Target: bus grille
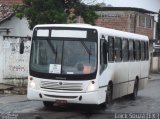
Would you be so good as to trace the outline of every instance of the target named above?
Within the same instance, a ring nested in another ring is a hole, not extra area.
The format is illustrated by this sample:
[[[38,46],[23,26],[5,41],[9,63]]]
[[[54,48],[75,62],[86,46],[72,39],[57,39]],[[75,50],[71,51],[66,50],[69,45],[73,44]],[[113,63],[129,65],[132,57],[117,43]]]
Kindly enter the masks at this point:
[[[58,90],[74,91],[82,91],[82,83],[77,83],[63,82],[55,82],[45,81],[41,81],[41,83],[40,87],[43,89]]]

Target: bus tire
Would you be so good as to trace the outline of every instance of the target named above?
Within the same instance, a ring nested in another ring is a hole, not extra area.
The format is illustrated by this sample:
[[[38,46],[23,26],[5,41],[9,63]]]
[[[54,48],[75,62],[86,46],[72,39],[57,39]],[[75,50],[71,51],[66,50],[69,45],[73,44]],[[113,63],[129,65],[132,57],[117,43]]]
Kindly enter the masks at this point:
[[[134,88],[133,92],[130,96],[132,100],[136,100],[136,99],[138,95],[138,79],[135,80]]]
[[[53,108],[53,104],[55,104],[53,102],[45,101],[43,101],[43,104],[45,108],[49,109]]]
[[[113,89],[112,84],[109,84],[107,88],[106,94],[106,98],[104,103],[100,104],[100,107],[104,110],[108,108],[112,101],[112,91]]]

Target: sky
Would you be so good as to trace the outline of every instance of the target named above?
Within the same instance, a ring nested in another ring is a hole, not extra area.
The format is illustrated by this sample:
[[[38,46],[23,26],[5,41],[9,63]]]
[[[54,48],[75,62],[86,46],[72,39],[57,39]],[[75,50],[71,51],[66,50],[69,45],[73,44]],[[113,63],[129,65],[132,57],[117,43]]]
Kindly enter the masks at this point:
[[[97,2],[102,3],[102,2],[106,3],[106,5],[110,4],[115,7],[132,7],[141,8],[152,11],[157,12],[159,11],[160,7],[160,0],[97,0]]]

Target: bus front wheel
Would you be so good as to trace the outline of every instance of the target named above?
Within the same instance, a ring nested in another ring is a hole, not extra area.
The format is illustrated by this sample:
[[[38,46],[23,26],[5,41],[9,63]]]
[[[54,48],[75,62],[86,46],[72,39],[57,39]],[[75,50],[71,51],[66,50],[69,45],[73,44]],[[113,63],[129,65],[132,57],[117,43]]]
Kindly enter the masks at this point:
[[[47,101],[43,101],[43,106],[44,104],[45,108],[49,109],[53,108],[54,103],[52,102]]]
[[[102,109],[104,109],[108,108],[112,101],[112,85],[110,83],[107,88],[106,95],[106,97],[105,102],[100,105]]]

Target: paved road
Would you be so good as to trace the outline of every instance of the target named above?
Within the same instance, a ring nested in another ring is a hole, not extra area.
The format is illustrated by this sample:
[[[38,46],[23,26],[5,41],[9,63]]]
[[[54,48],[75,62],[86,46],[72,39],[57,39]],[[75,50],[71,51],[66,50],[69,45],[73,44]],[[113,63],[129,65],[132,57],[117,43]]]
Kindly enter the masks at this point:
[[[11,116],[15,116],[19,119],[33,119],[39,116],[43,118],[44,119],[100,119],[121,118],[132,118],[136,116],[140,116],[144,119],[147,118],[146,115],[151,117],[147,117],[149,118],[156,119],[160,119],[160,92],[159,94],[160,86],[160,78],[159,76],[154,80],[150,81],[145,89],[139,92],[137,100],[135,101],[128,99],[128,97],[124,97],[113,101],[113,103],[109,108],[105,110],[101,110],[100,108],[96,106],[86,105],[73,105],[59,106],[55,106],[55,108],[50,110],[46,110],[43,106],[42,102],[38,101],[29,101],[27,100],[25,95],[7,96],[1,95],[0,98],[0,119],[5,116],[6,113],[11,113],[7,115]],[[137,115],[134,113],[141,113],[144,115]]]

